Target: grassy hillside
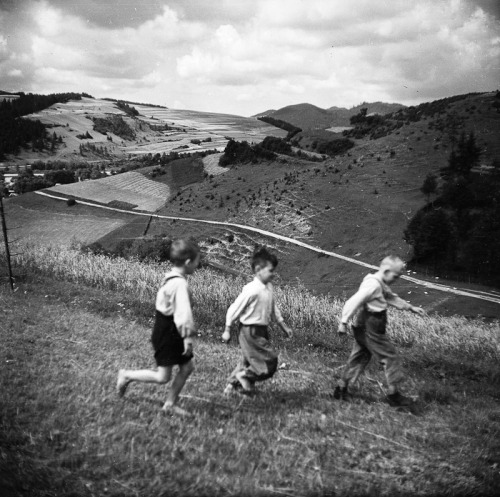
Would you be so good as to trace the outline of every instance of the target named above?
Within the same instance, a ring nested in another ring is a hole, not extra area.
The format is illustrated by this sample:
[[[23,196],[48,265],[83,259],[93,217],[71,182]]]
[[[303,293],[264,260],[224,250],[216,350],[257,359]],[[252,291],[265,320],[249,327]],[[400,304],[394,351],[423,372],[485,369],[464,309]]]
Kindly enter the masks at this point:
[[[8,156],[6,160],[11,165],[30,163],[36,160],[109,160],[152,153],[189,152],[217,149],[222,150],[230,137],[240,140],[259,142],[269,135],[283,137],[286,132],[255,119],[238,116],[182,110],[169,109],[162,107],[139,104],[131,106],[138,112],[138,116],[132,116],[110,100],[84,97],[80,100],[73,100],[66,103],[58,103],[39,112],[25,116],[30,119],[39,120],[48,127],[49,134],[53,132],[62,137],[63,143],[57,145],[54,151],[34,151],[27,147],[15,156]],[[117,133],[118,126],[112,122],[119,117],[121,129],[127,127],[127,133]],[[85,148],[92,144],[95,150],[84,150],[83,154],[79,151],[82,144]]]
[[[91,243],[98,240],[111,231],[126,226],[136,219],[132,214],[121,214],[85,206],[79,203],[70,207],[65,202],[57,201],[31,193],[3,200],[9,239],[11,246],[11,251],[14,255],[20,251],[20,244],[30,240],[46,244],[69,245],[74,242]],[[4,267],[3,261],[1,271]]]
[[[273,328],[273,340],[280,353],[280,368],[274,379],[260,386],[256,397],[222,397],[221,392],[238,355],[237,346],[220,344],[225,309],[245,282],[204,269],[189,278],[200,332],[196,345],[196,370],[183,393],[180,404],[194,415],[188,420],[162,416],[160,411],[166,388],[132,384],[123,400],[115,394],[116,373],[120,367],[151,367],[153,363],[149,340],[154,293],[166,267],[81,254],[73,250],[54,250],[28,245],[15,269],[22,276],[15,293],[0,287],[1,339],[0,382],[3,394],[0,410],[0,491],[5,496],[38,495],[109,496],[166,495],[324,496],[373,495],[495,495],[500,483],[498,370],[500,326],[461,318],[421,318],[401,313],[391,313],[389,331],[402,354],[407,377],[404,390],[417,400],[412,411],[393,410],[383,400],[383,373],[374,363],[357,386],[353,403],[339,403],[330,396],[352,343],[349,338],[340,340],[334,332],[341,301],[333,298],[318,298],[303,290],[281,287],[276,298],[296,335],[288,342]]]

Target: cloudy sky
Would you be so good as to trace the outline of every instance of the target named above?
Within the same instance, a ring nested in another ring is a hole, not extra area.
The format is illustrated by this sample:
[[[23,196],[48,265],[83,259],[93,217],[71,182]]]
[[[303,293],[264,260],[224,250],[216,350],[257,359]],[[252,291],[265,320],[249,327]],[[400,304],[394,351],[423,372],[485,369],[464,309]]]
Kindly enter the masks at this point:
[[[467,92],[497,90],[500,85],[500,0],[101,0],[0,0],[0,90],[41,93],[86,92],[96,97],[109,97],[158,104],[173,108],[230,113],[248,116],[270,109],[305,102],[324,108],[335,106],[351,107],[365,101],[397,102],[409,105]]]

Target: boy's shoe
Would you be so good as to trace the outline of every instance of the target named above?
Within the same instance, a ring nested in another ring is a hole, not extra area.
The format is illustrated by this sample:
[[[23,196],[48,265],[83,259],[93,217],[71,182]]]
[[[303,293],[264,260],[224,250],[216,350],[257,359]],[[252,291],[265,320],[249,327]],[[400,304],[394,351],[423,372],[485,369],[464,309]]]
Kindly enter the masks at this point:
[[[334,390],[333,395],[334,399],[340,400],[347,401],[351,400],[351,396],[348,392],[348,391],[347,387],[344,387],[336,386]]]
[[[405,407],[410,406],[413,404],[413,400],[408,397],[405,396],[398,392],[393,393],[395,394],[388,394],[387,396],[387,400],[390,406],[395,407]]]
[[[118,375],[117,384],[116,388],[118,393],[119,397],[123,397],[125,393],[130,382],[130,381],[125,379],[121,370]]]

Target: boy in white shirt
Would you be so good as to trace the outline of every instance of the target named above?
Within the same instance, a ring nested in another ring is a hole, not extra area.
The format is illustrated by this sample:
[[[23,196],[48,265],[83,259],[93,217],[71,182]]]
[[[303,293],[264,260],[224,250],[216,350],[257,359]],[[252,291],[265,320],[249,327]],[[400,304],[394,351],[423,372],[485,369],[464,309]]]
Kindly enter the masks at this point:
[[[334,398],[345,400],[349,399],[348,388],[349,383],[354,383],[367,366],[372,356],[384,365],[388,388],[387,400],[391,406],[407,406],[411,404],[411,400],[400,393],[397,387],[403,376],[400,357],[386,334],[387,315],[386,310],[389,305],[402,310],[407,310],[423,316],[425,312],[421,307],[415,307],[393,293],[388,286],[399,278],[405,269],[405,264],[399,257],[389,256],[384,258],[377,272],[366,276],[360,286],[358,291],[345,303],[338,332],[341,336],[348,332],[348,322],[361,308],[352,325],[355,340],[352,351],[338,386],[334,389]]]
[[[245,285],[241,293],[227,311],[225,329],[222,337],[223,341],[228,342],[231,336],[231,325],[239,319],[239,342],[242,353],[241,359],[237,366],[230,376],[224,394],[230,394],[235,388],[241,387],[241,393],[252,393],[255,382],[263,381],[273,376],[277,369],[278,357],[269,342],[268,326],[272,316],[274,316],[279,325],[289,338],[292,336],[292,330],[286,325],[274,299],[272,281],[278,261],[275,255],[270,252],[263,246],[252,255],[251,266],[255,276],[253,281]]]
[[[119,370],[117,382],[117,391],[120,397],[124,395],[128,386],[132,381],[163,384],[168,383],[171,378],[173,366],[178,364],[179,370],[172,383],[165,403],[162,409],[165,413],[170,414],[189,415],[186,411],[176,405],[179,395],[187,380],[194,370],[192,337],[195,331],[195,326],[192,313],[191,302],[188,286],[185,276],[193,273],[199,265],[200,259],[199,247],[193,242],[189,240],[178,239],[173,241],[170,250],[170,259],[173,264],[172,270],[165,275],[162,284],[157,293],[156,302],[156,315],[151,339],[158,370]]]

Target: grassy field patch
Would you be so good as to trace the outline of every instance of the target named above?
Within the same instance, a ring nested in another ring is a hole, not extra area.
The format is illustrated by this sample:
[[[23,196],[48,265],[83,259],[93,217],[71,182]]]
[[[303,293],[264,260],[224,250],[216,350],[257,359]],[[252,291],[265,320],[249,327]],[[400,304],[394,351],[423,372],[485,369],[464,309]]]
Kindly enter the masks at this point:
[[[201,331],[196,344],[196,370],[186,387],[180,404],[194,415],[189,421],[162,416],[160,409],[167,390],[163,387],[132,384],[122,400],[115,393],[116,371],[122,367],[153,367],[150,340],[154,295],[166,266],[85,255],[71,249],[57,250],[27,246],[15,269],[20,276],[14,294],[5,287],[0,288],[1,316],[0,387],[4,395],[0,408],[0,478],[2,495],[111,495],[115,496],[268,495],[495,495],[500,483],[499,458],[500,411],[498,394],[499,324],[461,318],[422,318],[395,312],[390,314],[390,332],[402,353],[407,374],[404,390],[418,400],[414,414],[391,409],[383,400],[383,372],[373,363],[356,389],[353,403],[338,403],[330,395],[351,347],[350,339],[340,339],[335,332],[341,300],[315,296],[303,289],[281,287],[277,293],[278,301],[296,336],[286,341],[274,327],[272,337],[280,355],[280,369],[273,379],[259,386],[256,397],[224,397],[220,394],[239,354],[234,341],[229,346],[219,343],[226,309],[246,281],[203,269],[191,276],[195,315]]]

